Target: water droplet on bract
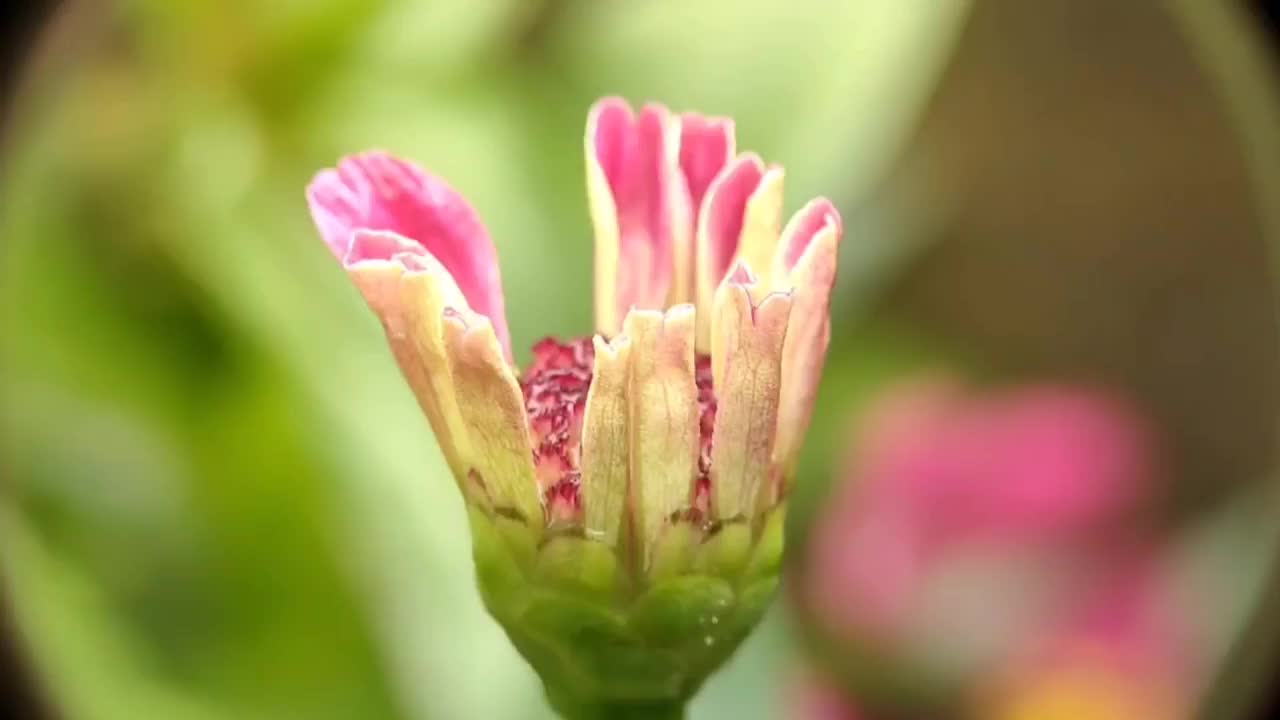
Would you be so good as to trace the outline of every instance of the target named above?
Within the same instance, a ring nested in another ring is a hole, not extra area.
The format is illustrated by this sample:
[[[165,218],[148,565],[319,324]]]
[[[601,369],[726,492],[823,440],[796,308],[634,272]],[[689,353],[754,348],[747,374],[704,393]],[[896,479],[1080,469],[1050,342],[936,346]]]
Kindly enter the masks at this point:
[[[704,638],[704,642],[707,646],[711,646],[715,643],[713,637],[709,636],[705,636]]]
[[[719,616],[712,616],[711,619],[711,623],[714,624],[718,624],[719,620]]]

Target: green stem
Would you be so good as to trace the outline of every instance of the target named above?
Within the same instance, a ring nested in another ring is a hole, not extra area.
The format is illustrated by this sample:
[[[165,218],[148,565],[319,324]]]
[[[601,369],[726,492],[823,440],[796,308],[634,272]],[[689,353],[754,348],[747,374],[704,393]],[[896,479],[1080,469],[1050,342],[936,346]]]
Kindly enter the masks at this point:
[[[685,716],[683,705],[677,704],[613,703],[601,703],[587,706],[581,705],[572,708],[556,707],[557,711],[564,720],[684,720]]]
[[[573,697],[562,692],[558,692],[546,687],[548,701],[554,710],[565,720],[685,720],[685,701],[673,700],[656,701],[642,700],[629,701],[621,700],[598,700]]]

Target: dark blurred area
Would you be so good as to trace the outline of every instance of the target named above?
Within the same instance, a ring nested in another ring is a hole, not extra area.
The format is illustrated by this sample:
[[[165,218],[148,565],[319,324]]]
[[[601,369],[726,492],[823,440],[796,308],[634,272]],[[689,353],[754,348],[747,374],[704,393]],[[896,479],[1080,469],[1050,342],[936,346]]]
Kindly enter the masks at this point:
[[[1093,4],[987,3],[974,10],[966,37],[901,168],[928,178],[905,177],[897,181],[945,195],[948,208],[936,249],[882,301],[886,312],[904,316],[929,336],[959,346],[996,376],[1064,376],[1124,388],[1151,412],[1169,436],[1181,497],[1170,498],[1177,507],[1197,510],[1232,489],[1222,478],[1265,477],[1274,459],[1277,413],[1277,322],[1270,255],[1244,155],[1236,154],[1230,118],[1222,106],[1206,102],[1211,80],[1187,50],[1173,18],[1152,13],[1145,4]]]
[[[1053,641],[1098,627],[1009,589],[1078,583],[1084,607],[1108,599],[1115,576],[1156,578],[1123,598],[1177,597],[1176,628],[1103,624],[1143,663],[1177,653],[1194,669],[1151,661],[1153,683],[1186,687],[1185,696],[1146,719],[1280,717],[1276,432],[1280,431],[1280,324],[1275,265],[1280,157],[1276,155],[1280,12],[1276,4],[975,1],[909,19],[884,3],[341,2],[239,8],[209,2],[21,3],[5,8],[0,240],[3,244],[5,440],[1,539],[9,612],[0,626],[0,698],[12,717],[546,717],[533,679],[479,608],[451,488],[423,488],[441,461],[376,334],[309,234],[300,191],[311,172],[342,152],[388,145],[451,177],[491,223],[504,263],[517,347],[539,335],[586,325],[590,243],[581,199],[580,119],[591,99],[606,92],[735,115],[740,143],[788,166],[789,196],[829,193],[850,220],[833,342],[806,463],[795,533],[802,589],[712,683],[691,717],[897,718],[905,695],[988,720],[1055,720],[1088,703],[1145,690],[1010,671],[990,640],[963,631],[1017,612],[1044,615],[1022,637]],[[819,666],[838,709],[821,716],[788,704],[796,666]],[[1016,491],[1033,482],[1079,489],[1121,486],[1141,474],[1133,496],[1066,494],[1047,504]],[[1017,410],[1019,390],[1049,388],[1076,399],[1041,412]],[[1121,423],[1055,412],[1100,397],[1125,408]],[[917,379],[947,378],[947,401],[919,402]],[[1141,456],[1142,471],[1101,470],[1083,460]],[[1097,428],[1141,427],[1132,448]],[[895,565],[906,539],[920,540],[920,554]],[[903,438],[873,434],[905,416]]]
[[[0,117],[8,118],[11,103],[23,62],[31,50],[31,46],[57,5],[51,0],[31,0],[26,2],[8,4],[0,12],[0,94]]]
[[[0,132],[7,128],[14,95],[25,59],[55,7],[55,2],[32,0],[28,2],[6,4],[0,11]],[[5,717],[40,719],[50,717],[46,709],[40,704],[27,660],[23,655],[9,609],[4,585],[0,585],[0,606],[3,610],[0,620],[0,706]]]

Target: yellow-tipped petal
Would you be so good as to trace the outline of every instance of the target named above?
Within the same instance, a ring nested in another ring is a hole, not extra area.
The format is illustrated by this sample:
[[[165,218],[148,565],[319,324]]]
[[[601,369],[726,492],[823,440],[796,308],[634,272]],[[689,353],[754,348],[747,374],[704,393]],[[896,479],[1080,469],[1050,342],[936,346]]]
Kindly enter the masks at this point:
[[[696,245],[696,284],[697,303],[704,311],[698,315],[697,348],[705,353],[710,347],[711,324],[709,312],[721,283],[737,262],[744,263],[763,276],[768,276],[781,227],[783,199],[784,171],[779,167],[767,167],[755,153],[745,153],[723,169],[709,187],[698,216]]]
[[[792,482],[794,468],[810,419],[830,339],[829,303],[836,273],[838,245],[841,237],[841,227],[838,214],[825,200],[818,200],[806,207],[789,223],[779,247],[773,286],[787,285],[793,292],[793,309],[782,357],[782,384],[779,409],[777,437],[773,457],[782,474],[783,482]],[[794,255],[800,247],[798,261],[789,262]]]
[[[445,313],[443,320],[444,338],[458,407],[469,438],[468,456],[464,458],[469,467],[467,473],[485,488],[495,507],[515,510],[526,519],[530,527],[539,528],[543,525],[542,501],[535,476],[528,422],[521,392],[511,367],[507,364],[500,344],[488,319],[469,311]]]
[[[781,384],[781,361],[793,300],[787,293],[771,293],[754,302],[749,272],[736,271],[720,286],[713,311],[712,342],[712,368],[718,403],[713,439],[711,469],[711,512],[713,517],[723,520],[752,516],[762,502],[772,501],[770,483],[774,438],[778,425],[778,407]]]
[[[589,210],[594,232],[594,303],[596,327],[598,332],[611,337],[621,329],[622,318],[619,314],[617,300],[618,266],[621,237],[617,216],[617,209],[606,174],[597,157],[595,145],[597,113],[593,113],[589,118],[584,144]]]
[[[455,399],[442,337],[441,318],[445,308],[467,309],[466,301],[451,277],[439,262],[424,253],[414,258],[415,269],[409,271],[402,263],[391,260],[374,260],[357,262],[347,266],[348,274],[382,324],[392,353],[430,423],[440,447],[456,479],[465,477],[466,434]]]
[[[678,178],[669,202],[672,227],[671,228],[673,251],[673,272],[670,291],[667,300],[668,306],[696,302],[695,273],[695,250],[696,235],[694,226],[697,209],[692,206],[689,192],[683,178]],[[678,151],[678,147],[671,145],[674,149]]]
[[[680,121],[663,106],[649,103],[636,112],[621,98],[606,98],[596,103],[589,114],[584,144],[587,167],[588,197],[595,236],[596,258],[595,265],[597,330],[608,337],[616,334],[629,308],[659,309],[665,307],[672,291],[676,232],[688,224],[688,196],[681,186],[679,168]]]
[[[698,301],[696,273],[697,234],[696,225],[703,202],[713,182],[735,156],[736,140],[733,120],[721,117],[709,117],[694,113],[680,114],[678,150],[681,198],[685,206],[683,226],[678,225],[675,260],[675,273],[668,305]]]
[[[783,217],[785,171],[780,167],[773,167],[766,172],[756,190],[751,194],[745,209],[742,229],[735,259],[765,274],[770,271],[782,229]],[[769,286],[768,275],[761,275],[760,280],[762,285]]]
[[[636,527],[644,548],[642,556],[646,565],[649,551],[673,513],[688,507],[696,475],[699,438],[699,410],[695,378],[694,347],[694,307],[681,304],[664,313],[632,310],[625,319],[624,331],[631,341],[630,424],[630,492]]]
[[[626,503],[629,467],[629,444],[628,389],[630,382],[631,341],[623,334],[610,342],[597,335],[594,339],[595,356],[593,377],[586,400],[583,420],[581,489],[587,535],[612,545],[616,544]]]

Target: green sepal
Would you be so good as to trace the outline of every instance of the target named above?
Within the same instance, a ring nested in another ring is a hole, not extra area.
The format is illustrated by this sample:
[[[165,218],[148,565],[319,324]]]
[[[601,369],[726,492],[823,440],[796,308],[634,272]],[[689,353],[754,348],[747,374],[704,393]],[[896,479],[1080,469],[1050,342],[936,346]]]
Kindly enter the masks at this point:
[[[759,535],[744,571],[744,577],[747,581],[770,577],[775,577],[780,574],[784,550],[785,536],[786,505],[784,501],[765,515]]]
[[[706,529],[693,522],[674,522],[658,537],[648,568],[633,567],[624,537],[617,548],[570,530],[549,533],[531,528],[517,515],[468,504],[478,583],[487,608],[542,679],[550,702],[564,717],[574,720],[605,718],[681,718],[686,704],[711,673],[719,668],[757,624],[776,591],[782,548],[783,506],[752,522],[737,520]]]
[[[603,543],[576,535],[564,534],[550,536],[538,551],[535,566],[535,575],[540,582],[572,592],[579,591],[608,598],[614,594],[618,579],[618,563],[614,549]]]
[[[635,627],[648,643],[656,647],[697,649],[709,637],[715,642],[722,626],[728,623],[729,616],[733,613],[737,598],[730,584],[721,579],[702,576],[684,576],[663,581],[653,586],[637,600],[632,609],[631,618]]]
[[[739,577],[748,560],[752,547],[752,537],[750,525],[742,521],[726,522],[708,536],[699,547],[694,559],[694,567],[700,573],[717,577],[734,578]]]
[[[501,515],[491,515],[478,506],[468,503],[467,508],[472,538],[473,554],[479,588],[487,607],[495,614],[499,611],[495,606],[519,594],[528,585],[527,570],[533,563],[537,535],[526,527],[521,520]]]
[[[650,582],[657,582],[664,578],[677,576],[687,571],[691,566],[696,548],[702,536],[702,530],[690,522],[676,522],[667,526],[659,536],[652,551],[648,575]]]

